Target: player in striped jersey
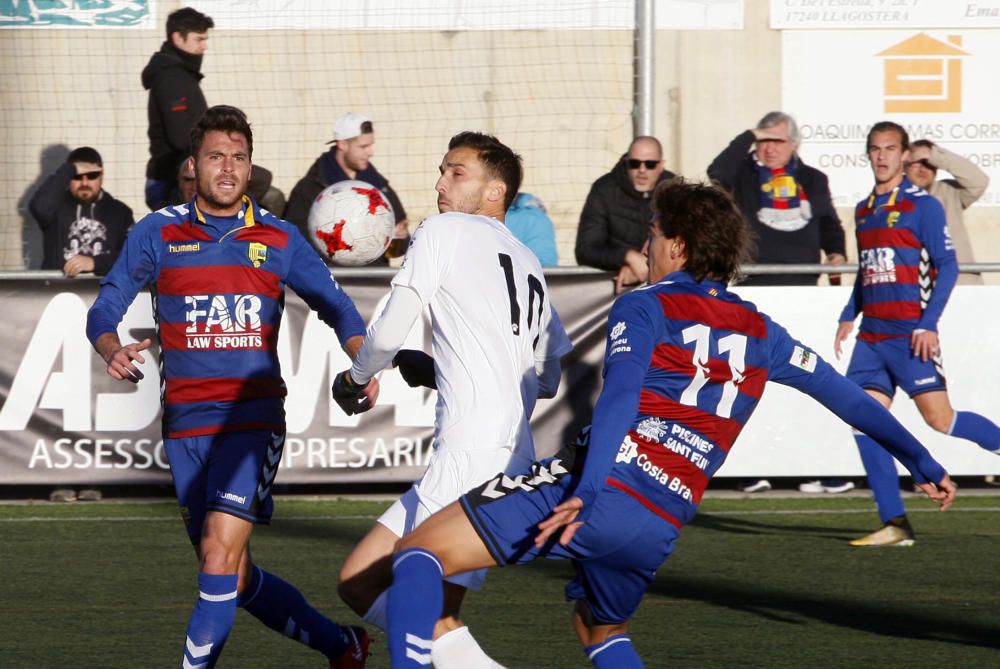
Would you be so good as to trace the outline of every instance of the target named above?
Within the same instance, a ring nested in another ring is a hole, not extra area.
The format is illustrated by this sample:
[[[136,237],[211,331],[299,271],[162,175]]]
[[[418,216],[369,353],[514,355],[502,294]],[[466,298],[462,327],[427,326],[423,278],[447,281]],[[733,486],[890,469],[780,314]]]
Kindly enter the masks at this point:
[[[199,598],[189,620],[181,667],[203,669],[215,666],[240,605],[268,626],[325,654],[335,669],[362,668],[366,662],[368,639],[363,629],[337,626],[309,605],[299,590],[251,562],[249,540],[255,523],[269,523],[272,511],[271,487],[281,458],[285,435],[284,390],[276,351],[285,284],[293,288],[335,331],[345,351],[354,358],[363,340],[364,324],[353,303],[334,281],[324,263],[294,226],[268,213],[245,194],[251,170],[252,132],[243,112],[231,106],[210,107],[192,131],[191,140],[197,186],[197,196],[187,205],[167,207],[148,215],[131,230],[122,253],[104,281],[88,317],[87,334],[113,378],[138,383],[143,375],[133,362],[141,362],[151,340],[122,345],[116,329],[139,290],[151,284],[161,352],[164,445],[188,534],[200,559]],[[365,401],[375,401],[377,382],[366,387]]]
[[[647,247],[650,275],[659,281],[619,298],[610,311],[603,388],[595,409],[583,471],[578,470],[572,450],[535,464],[517,476],[497,475],[434,516],[401,541],[394,557],[394,581],[389,594],[389,641],[393,668],[417,667],[420,639],[427,637],[441,608],[441,576],[489,566],[524,563],[540,556],[573,560],[577,575],[565,592],[575,602],[574,625],[590,661],[598,668],[630,669],[643,666],[628,637],[628,626],[650,581],[672,551],[681,527],[693,518],[706,486],[725,459],[770,379],[811,395],[850,424],[869,431],[907,465],[923,490],[946,509],[956,491],[946,472],[886,410],[753,305],[726,290],[746,253],[747,233],[741,215],[730,197],[716,187],[674,181],[661,184],[654,193],[654,218]]]
[[[937,325],[958,276],[958,266],[943,207],[937,199],[909,181],[903,170],[910,146],[907,131],[894,122],[875,123],[867,137],[867,151],[876,183],[871,194],[857,205],[855,214],[859,267],[851,299],[842,312],[835,340],[835,351],[838,357],[858,315],[864,315],[846,375],[888,409],[898,386],[912,398],[927,424],[939,432],[973,441],[986,450],[1000,454],[1000,427],[977,413],[953,410],[947,395]],[[898,476],[892,456],[866,434],[854,432],[883,528],[850,543],[855,546],[913,545],[914,538],[900,494]]]

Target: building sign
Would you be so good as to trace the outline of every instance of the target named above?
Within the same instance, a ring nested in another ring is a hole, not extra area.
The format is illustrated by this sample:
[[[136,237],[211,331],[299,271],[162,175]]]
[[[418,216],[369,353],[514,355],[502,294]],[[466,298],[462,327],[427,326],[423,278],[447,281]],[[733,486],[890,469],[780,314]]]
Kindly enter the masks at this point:
[[[939,29],[962,28],[1000,28],[1000,0],[980,0],[975,2],[967,0],[771,0],[770,23],[771,28],[784,30],[797,29]]]
[[[1000,206],[1000,125],[996,113],[1000,97],[995,82],[995,63],[1000,61],[1000,31],[828,31],[783,31],[782,109],[796,116],[802,132],[800,154],[805,162],[827,173],[836,206],[851,206],[868,193],[873,183],[865,150],[866,133],[873,124],[884,119],[894,121],[908,129],[911,140],[926,138],[968,158],[991,176],[991,186],[978,202],[978,206]]]

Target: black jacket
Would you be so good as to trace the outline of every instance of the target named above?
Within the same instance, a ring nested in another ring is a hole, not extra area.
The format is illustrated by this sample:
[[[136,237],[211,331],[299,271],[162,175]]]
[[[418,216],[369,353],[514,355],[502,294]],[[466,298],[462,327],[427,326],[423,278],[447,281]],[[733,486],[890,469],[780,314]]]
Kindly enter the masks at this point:
[[[177,49],[169,41],[163,43],[160,50],[153,55],[141,74],[143,87],[149,90],[148,109],[148,130],[150,158],[147,165],[146,177],[161,181],[174,182],[181,163],[190,153],[190,131],[207,109],[207,104],[199,83],[203,76],[200,71],[202,57],[185,53]]]
[[[76,254],[93,257],[95,265],[94,273],[99,276],[107,274],[124,245],[128,229],[134,224],[133,211],[104,190],[95,203],[80,206],[73,198],[68,189],[70,179],[77,172],[74,164],[67,162],[45,180],[29,201],[29,209],[43,231],[44,256],[41,269],[61,270],[68,259]]]
[[[755,140],[753,132],[749,130],[737,136],[714,160],[708,168],[708,176],[730,191],[737,202],[757,246],[755,261],[764,264],[820,263],[822,249],[827,255],[837,253],[846,256],[844,231],[832,202],[827,176],[823,172],[800,162],[796,176],[808,198],[812,213],[809,223],[802,229],[790,232],[777,230],[761,223],[758,217],[760,185],[754,158],[750,151]],[[760,285],[799,285],[816,284],[818,277],[815,273],[789,275],[761,275],[744,282]]]
[[[640,250],[647,239],[651,217],[651,192],[640,192],[635,189],[628,177],[624,160],[620,160],[611,171],[597,179],[592,186],[582,211],[575,246],[575,256],[578,264],[616,272],[624,265],[626,252],[630,249]],[[674,178],[674,174],[664,169],[658,181]]]
[[[350,179],[334,158],[335,149],[331,149],[317,158],[305,176],[298,181],[291,192],[282,218],[296,225],[305,238],[309,239],[308,222],[309,211],[317,195],[329,185]],[[369,183],[377,188],[385,195],[393,209],[395,222],[406,220],[406,213],[400,200],[387,181],[376,169],[373,165],[369,164],[368,168],[358,173],[355,179]]]

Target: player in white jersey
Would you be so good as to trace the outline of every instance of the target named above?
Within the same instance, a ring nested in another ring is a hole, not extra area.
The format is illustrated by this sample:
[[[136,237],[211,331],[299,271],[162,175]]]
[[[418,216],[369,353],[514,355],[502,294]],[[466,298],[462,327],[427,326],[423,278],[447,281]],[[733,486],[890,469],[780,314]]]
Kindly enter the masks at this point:
[[[342,599],[369,622],[385,629],[385,594],[391,580],[390,558],[397,540],[434,513],[500,470],[519,470],[534,459],[534,447],[528,423],[537,398],[554,396],[561,376],[560,359],[572,346],[549,300],[542,269],[535,255],[513,236],[501,221],[521,182],[520,156],[491,136],[466,131],[451,138],[436,187],[440,214],[425,219],[413,235],[403,266],[392,281],[392,291],[383,313],[370,327],[353,367],[335,378],[333,396],[348,414],[366,409],[356,404],[366,383],[392,361],[410,384],[438,388],[435,428],[435,449],[425,475],[384,514],[348,557],[341,570],[338,589]],[[456,616],[466,589],[482,586],[484,570],[454,576],[445,587],[446,607],[427,658],[439,669],[495,667]],[[432,324],[432,358],[422,352],[398,350],[425,305],[429,307]]]

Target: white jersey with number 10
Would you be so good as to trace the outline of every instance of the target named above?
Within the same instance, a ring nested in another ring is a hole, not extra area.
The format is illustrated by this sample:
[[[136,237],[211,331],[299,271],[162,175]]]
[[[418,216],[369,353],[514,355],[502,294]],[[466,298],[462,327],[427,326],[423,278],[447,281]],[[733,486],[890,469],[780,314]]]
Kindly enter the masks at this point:
[[[414,233],[404,264],[391,283],[414,290],[424,305],[429,306],[432,324],[432,354],[435,362],[438,393],[435,442],[439,450],[470,450],[508,448],[533,459],[533,444],[528,424],[539,391],[536,369],[541,369],[545,361],[560,357],[571,350],[571,344],[550,302],[539,260],[496,219],[450,211],[425,219]]]

